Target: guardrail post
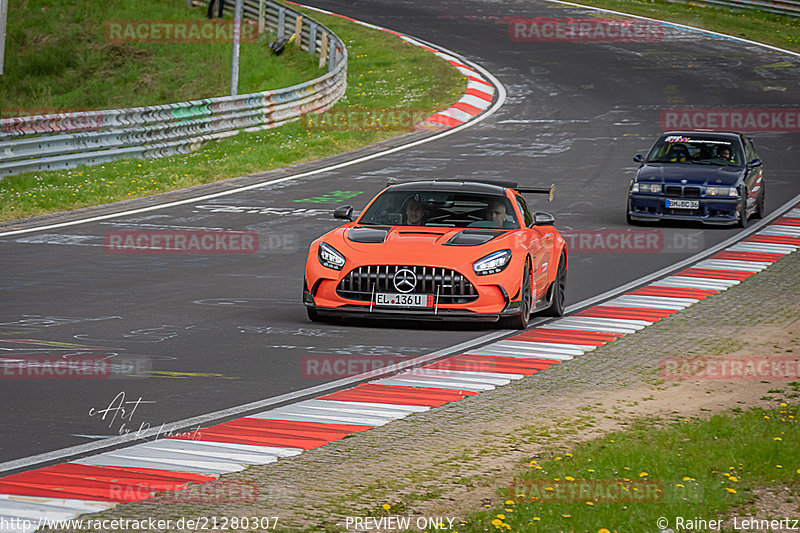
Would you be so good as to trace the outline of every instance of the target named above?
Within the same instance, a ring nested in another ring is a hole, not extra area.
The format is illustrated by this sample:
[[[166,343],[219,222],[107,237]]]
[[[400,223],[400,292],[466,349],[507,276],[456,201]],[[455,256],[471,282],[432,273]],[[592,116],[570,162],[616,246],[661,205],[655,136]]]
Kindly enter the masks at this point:
[[[8,5],[7,0],[0,0],[0,75],[4,74],[4,63],[5,45],[6,35],[7,19]]]
[[[322,35],[320,54],[319,63],[318,67],[321,68],[324,66],[327,60],[328,48],[328,33],[324,32]]]
[[[302,37],[302,33],[303,19],[302,15],[298,15],[296,18],[295,31],[296,38],[295,45],[297,48],[301,48]]]
[[[317,25],[311,22],[309,30],[308,53],[312,55],[315,53],[316,47],[316,43]]]
[[[266,18],[266,0],[259,0],[259,4],[258,27],[258,34],[260,35],[265,32]]]

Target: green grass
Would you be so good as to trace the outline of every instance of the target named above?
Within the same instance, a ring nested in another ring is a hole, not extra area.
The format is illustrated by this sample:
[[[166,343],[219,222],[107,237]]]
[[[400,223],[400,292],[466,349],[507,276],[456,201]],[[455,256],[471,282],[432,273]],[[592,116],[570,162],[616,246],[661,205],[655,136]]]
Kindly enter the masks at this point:
[[[751,10],[743,10],[734,12],[702,6],[700,1],[693,4],[675,3],[664,0],[576,0],[576,3],[608,9],[689,25],[787,49],[800,52],[800,18]]]
[[[133,198],[277,168],[364,146],[402,132],[369,130],[335,131],[309,129],[296,122],[273,130],[250,134],[243,134],[218,142],[213,142],[188,155],[151,160],[123,160],[105,165],[60,171],[25,173],[0,180],[0,220],[10,220]],[[466,81],[452,66],[428,52],[407,43],[390,34],[361,27],[344,20],[314,13],[313,17],[330,28],[345,41],[349,51],[348,90],[335,109],[409,109],[430,112],[446,108],[465,91]]]
[[[642,420],[626,431],[614,433],[580,445],[558,457],[534,458],[525,470],[519,473],[512,484],[500,491],[500,500],[494,508],[474,515],[458,529],[463,533],[499,530],[510,531],[655,531],[656,520],[664,516],[675,530],[676,517],[703,517],[708,520],[725,517],[727,511],[747,504],[753,500],[753,489],[757,487],[799,484],[800,480],[800,428],[796,419],[798,407],[784,402],[776,409],[766,410],[760,409],[716,415],[707,420],[681,420],[654,428],[653,421]]]
[[[134,2],[119,0],[11,0],[9,8],[4,75],[0,87],[0,117],[63,112],[78,109],[108,109],[161,104],[227,95],[230,90],[231,43],[112,43],[106,36],[106,22],[167,21],[185,20],[206,21],[203,7],[187,7],[179,0],[138,0]],[[273,56],[267,46],[269,35],[262,35],[262,42],[242,42],[240,49],[239,93],[245,93],[291,86],[320,75],[316,59],[293,48],[282,56]]]

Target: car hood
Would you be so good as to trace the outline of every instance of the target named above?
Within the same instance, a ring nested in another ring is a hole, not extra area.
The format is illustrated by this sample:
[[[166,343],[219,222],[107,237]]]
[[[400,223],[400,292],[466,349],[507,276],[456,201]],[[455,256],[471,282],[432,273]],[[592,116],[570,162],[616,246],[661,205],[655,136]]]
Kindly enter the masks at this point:
[[[686,184],[697,185],[708,185],[735,186],[742,178],[745,169],[729,166],[722,166],[676,163],[662,164],[653,163],[643,165],[637,172],[637,181],[645,183],[670,183],[683,184],[686,179]]]
[[[341,246],[340,251],[346,255],[362,255],[374,264],[412,261],[441,262],[442,258],[454,258],[463,254],[474,257],[500,249],[512,247],[508,241],[516,231],[470,228],[387,226],[361,226],[354,224],[338,228],[331,233],[328,242],[336,247]]]

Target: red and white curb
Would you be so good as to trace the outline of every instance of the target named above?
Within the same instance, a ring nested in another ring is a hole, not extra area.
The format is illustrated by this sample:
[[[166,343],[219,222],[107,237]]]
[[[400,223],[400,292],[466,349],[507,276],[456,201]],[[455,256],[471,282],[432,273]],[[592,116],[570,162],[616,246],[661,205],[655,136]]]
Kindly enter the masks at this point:
[[[297,6],[316,11],[324,14],[341,18],[362,26],[392,34],[409,43],[429,51],[452,65],[462,74],[467,77],[468,83],[467,88],[463,96],[448,109],[435,113],[424,120],[418,125],[419,128],[436,130],[447,129],[459,126],[474,119],[490,108],[494,99],[496,92],[495,86],[479,71],[466,64],[464,60],[436,49],[416,39],[398,32],[325,10],[293,2],[286,2]]]
[[[242,470],[249,466],[268,464],[413,414],[489,390],[555,366],[641,329],[743,281],[800,248],[800,204],[769,225],[688,268],[565,317],[503,339],[401,373],[307,400],[203,428],[193,433],[161,439],[0,478],[0,524],[22,524],[27,519],[31,525],[3,531],[34,532],[42,519],[61,520],[108,509],[119,503],[151,499],[156,492],[181,491],[193,485],[216,480],[223,474]]]

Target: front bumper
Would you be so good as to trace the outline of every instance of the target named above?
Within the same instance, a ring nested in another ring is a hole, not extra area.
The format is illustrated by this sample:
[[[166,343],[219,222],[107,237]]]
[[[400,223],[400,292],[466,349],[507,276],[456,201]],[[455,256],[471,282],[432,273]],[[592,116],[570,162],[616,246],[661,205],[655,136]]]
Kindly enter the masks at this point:
[[[461,304],[446,304],[423,308],[385,307],[376,306],[368,301],[349,300],[338,295],[336,289],[339,280],[334,279],[318,278],[310,285],[307,278],[304,282],[303,302],[308,308],[316,311],[320,317],[340,317],[442,321],[498,322],[502,317],[513,316],[519,313],[521,306],[518,287],[508,287],[513,291],[511,297],[502,285],[475,285],[479,297],[473,302]]]
[[[740,199],[735,197],[729,198],[673,198],[662,195],[644,194],[630,194],[628,202],[628,215],[632,220],[643,221],[675,220],[680,221],[697,221],[709,224],[716,224],[723,225],[736,224],[739,220],[740,215],[739,210]],[[699,207],[695,209],[671,208],[666,207],[667,199],[676,199],[695,200],[699,201]]]

